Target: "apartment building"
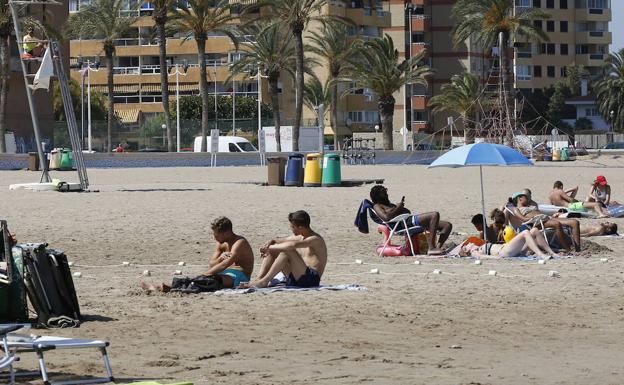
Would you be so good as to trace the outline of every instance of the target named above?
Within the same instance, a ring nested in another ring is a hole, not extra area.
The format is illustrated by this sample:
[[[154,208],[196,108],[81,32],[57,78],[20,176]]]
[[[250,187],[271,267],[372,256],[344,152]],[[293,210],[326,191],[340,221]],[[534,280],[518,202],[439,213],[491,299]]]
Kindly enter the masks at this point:
[[[151,15],[154,10],[153,4],[128,0],[127,7],[121,12],[138,18],[128,36],[117,40],[115,63],[112,69],[105,68],[103,59],[98,72],[91,72],[91,88],[107,94],[106,79],[107,71],[112,70],[114,74],[115,94],[115,110],[122,121],[128,125],[137,125],[142,118],[162,112],[158,49],[154,25]],[[237,50],[227,36],[211,35],[206,46],[209,90],[219,95],[258,97],[257,81],[243,75],[236,76],[234,84],[224,82],[229,75],[229,65],[246,53]],[[350,18],[356,24],[352,29],[353,36],[358,34],[366,38],[380,36],[385,28],[390,26],[390,17],[387,4],[372,2],[335,0],[330,2],[324,9],[326,13]],[[379,121],[376,103],[373,96],[364,89],[341,98],[338,116],[339,134],[347,134],[354,130],[372,130]],[[180,77],[180,95],[199,95],[199,66],[195,40],[185,40],[181,34],[173,34],[167,38],[167,60],[172,65],[185,63],[189,66],[186,75]],[[72,63],[96,62],[103,54],[101,42],[97,40],[71,40],[70,45]],[[294,121],[295,87],[291,77],[284,73],[279,84],[283,124],[288,125]],[[312,124],[316,119],[316,112],[304,108],[303,124]],[[89,0],[70,0],[69,13],[79,11],[82,2],[88,3]],[[314,69],[321,82],[328,76],[326,66],[320,66]],[[269,100],[266,81],[261,81],[262,100]],[[175,77],[170,75],[169,88],[173,99],[176,90]],[[72,78],[81,81],[78,65],[72,71]],[[332,133],[329,127],[329,112],[326,116],[326,133]]]
[[[391,0],[390,7],[392,26],[386,30],[393,38],[397,47],[403,47],[403,54],[408,56],[424,51],[426,55],[426,61],[435,71],[428,87],[416,86],[407,88],[405,100],[399,94],[395,108],[394,127],[403,127],[406,119],[413,132],[434,132],[447,125],[447,114],[432,114],[427,107],[428,100],[439,92],[441,86],[449,82],[452,75],[468,71],[485,78],[488,74],[490,53],[482,50],[470,42],[454,48],[450,34],[455,22],[450,16],[455,0],[410,0],[406,3],[402,0]],[[516,42],[514,69],[516,76],[515,88],[533,90],[551,86],[566,76],[565,67],[571,65],[583,65],[594,76],[599,74],[612,39],[608,26],[611,19],[610,0],[514,0],[516,8],[540,7],[552,16],[547,20],[535,20],[534,24],[548,33],[550,41],[541,44]],[[404,111],[405,104],[407,113],[405,118]]]
[[[516,44],[515,63],[516,87],[520,89],[531,90],[552,86],[566,76],[565,67],[572,65],[585,67],[592,76],[599,75],[612,41],[612,35],[609,31],[609,23],[612,17],[610,0],[516,0],[517,9],[532,7],[541,8],[552,16],[547,20],[534,20],[535,26],[542,29],[549,36],[549,41],[538,44],[529,42]]]

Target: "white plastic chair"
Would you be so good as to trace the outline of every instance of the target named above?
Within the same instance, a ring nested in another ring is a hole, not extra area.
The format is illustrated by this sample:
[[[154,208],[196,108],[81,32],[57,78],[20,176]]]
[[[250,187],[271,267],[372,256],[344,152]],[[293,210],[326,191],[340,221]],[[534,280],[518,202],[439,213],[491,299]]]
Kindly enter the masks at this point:
[[[0,339],[2,344],[2,348],[4,355],[0,360],[0,371],[8,370],[9,374],[9,380],[8,384],[11,385],[15,383],[15,373],[13,367],[13,363],[18,360],[14,353],[9,348],[7,334],[13,331],[20,329],[22,325],[0,325]]]

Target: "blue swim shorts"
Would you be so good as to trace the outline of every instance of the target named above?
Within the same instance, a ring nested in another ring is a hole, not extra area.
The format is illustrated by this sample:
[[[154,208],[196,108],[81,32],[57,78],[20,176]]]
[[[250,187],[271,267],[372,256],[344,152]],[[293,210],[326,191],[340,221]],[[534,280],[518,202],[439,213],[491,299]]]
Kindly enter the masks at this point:
[[[239,283],[245,282],[249,282],[250,280],[243,271],[235,269],[227,269],[217,274],[219,275],[223,275],[231,277],[233,280],[233,287],[235,288],[241,284]]]

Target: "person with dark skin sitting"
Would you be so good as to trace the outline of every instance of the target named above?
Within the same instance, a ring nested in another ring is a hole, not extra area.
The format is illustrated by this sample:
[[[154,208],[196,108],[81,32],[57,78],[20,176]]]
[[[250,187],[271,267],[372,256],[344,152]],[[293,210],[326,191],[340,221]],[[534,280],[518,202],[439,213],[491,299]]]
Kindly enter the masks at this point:
[[[411,215],[407,222],[407,227],[417,226],[421,226],[428,230],[429,234],[427,238],[428,246],[428,255],[442,255],[441,247],[448,238],[452,229],[452,224],[448,222],[440,220],[440,216],[438,212],[427,212],[429,213]],[[404,196],[398,204],[394,204],[390,202],[386,188],[382,185],[375,185],[370,192],[370,198],[374,205],[373,208],[375,212],[383,221],[387,222],[399,215],[404,214],[411,214],[410,210],[406,209],[404,203]],[[436,246],[436,235],[440,235]],[[399,228],[402,229],[401,223]]]

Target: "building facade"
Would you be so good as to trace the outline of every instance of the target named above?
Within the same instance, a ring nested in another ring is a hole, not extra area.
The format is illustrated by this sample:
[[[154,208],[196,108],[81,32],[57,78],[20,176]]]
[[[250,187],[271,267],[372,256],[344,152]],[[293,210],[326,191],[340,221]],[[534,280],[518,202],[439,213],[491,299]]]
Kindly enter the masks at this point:
[[[123,13],[138,18],[128,36],[116,41],[116,54],[114,67],[115,109],[119,118],[127,125],[137,125],[149,115],[163,113],[162,107],[158,45],[155,35],[154,23],[151,16],[154,9],[152,4],[129,1]],[[243,55],[244,51],[238,51],[227,36],[209,36],[206,47],[208,74],[208,88],[210,93],[222,96],[243,96],[258,97],[258,84],[256,80],[243,75],[236,76],[234,84],[225,81],[229,75],[229,65]],[[391,22],[387,3],[336,0],[328,2],[323,11],[328,14],[350,18],[355,24],[351,29],[354,37],[359,34],[365,38],[381,36],[383,29],[389,27]],[[355,130],[373,130],[379,119],[376,103],[373,96],[364,89],[344,96],[339,103],[338,124],[339,134],[347,134]],[[185,40],[181,34],[172,34],[167,39],[167,61],[172,65],[185,63],[189,66],[185,76],[180,76],[180,96],[199,94],[199,64],[197,60],[197,48],[194,40]],[[73,64],[72,79],[82,82],[79,63],[100,62],[99,71],[91,71],[91,88],[107,94],[106,79],[108,69],[104,65],[101,40],[77,40],[70,41],[71,60]],[[287,73],[281,75],[279,102],[282,110],[282,125],[291,125],[294,120],[295,89],[293,80]],[[316,124],[316,111],[304,108],[303,125]],[[326,65],[313,69],[322,83],[328,76]],[[175,97],[176,84],[174,76],[169,76],[169,87],[171,98]],[[70,13],[79,11],[82,0],[70,0]],[[263,78],[261,85],[262,99],[268,102],[267,83]],[[333,133],[329,127],[329,111],[326,115],[326,133]],[[136,140],[136,135],[129,134],[127,140]],[[309,29],[314,30],[318,25],[311,25]]]

